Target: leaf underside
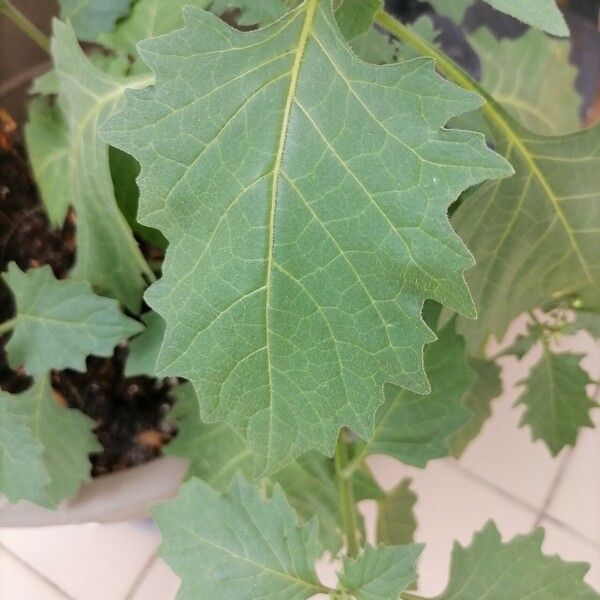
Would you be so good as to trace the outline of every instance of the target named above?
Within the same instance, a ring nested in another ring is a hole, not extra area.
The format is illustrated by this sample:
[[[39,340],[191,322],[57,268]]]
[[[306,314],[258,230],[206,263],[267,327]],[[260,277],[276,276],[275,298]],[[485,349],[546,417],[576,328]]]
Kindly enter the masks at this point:
[[[471,317],[475,312],[462,275],[473,259],[449,226],[446,209],[462,190],[487,178],[506,175],[510,168],[474,135],[441,129],[450,117],[478,106],[479,99],[450,85],[436,75],[428,59],[380,68],[360,62],[341,39],[329,2],[309,1],[265,29],[244,33],[233,30],[210,13],[186,8],[184,30],[140,44],[141,54],[157,75],[156,87],[128,93],[124,110],[110,120],[103,133],[108,141],[133,155],[141,165],[140,222],[159,228],[170,242],[161,280],[146,295],[147,302],[166,320],[167,330],[158,365],[160,374],[181,376],[193,382],[200,398],[203,421],[226,420],[245,436],[264,469],[274,471],[310,448],[331,453],[340,427],[345,425],[369,439],[383,384],[388,381],[424,394],[429,389],[423,368],[421,347],[433,338],[419,314],[428,296]]]

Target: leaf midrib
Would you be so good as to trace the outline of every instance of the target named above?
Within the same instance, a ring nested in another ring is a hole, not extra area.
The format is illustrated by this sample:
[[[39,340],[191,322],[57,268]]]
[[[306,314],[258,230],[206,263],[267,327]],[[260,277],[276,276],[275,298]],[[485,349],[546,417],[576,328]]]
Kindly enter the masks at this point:
[[[277,200],[291,112],[297,90],[300,71],[316,13],[320,0],[306,0],[306,5],[304,9],[306,13],[304,23],[300,35],[290,76],[290,83],[284,111],[278,147],[272,175],[273,179],[270,202],[270,211],[268,227],[269,244],[267,261],[265,286],[266,290],[265,307],[265,344],[267,359],[267,367],[269,379],[269,402],[270,406],[269,425],[269,454],[272,446],[273,416],[272,404],[273,400],[273,383],[272,362],[270,346],[270,309],[271,281],[273,266],[274,234]]]

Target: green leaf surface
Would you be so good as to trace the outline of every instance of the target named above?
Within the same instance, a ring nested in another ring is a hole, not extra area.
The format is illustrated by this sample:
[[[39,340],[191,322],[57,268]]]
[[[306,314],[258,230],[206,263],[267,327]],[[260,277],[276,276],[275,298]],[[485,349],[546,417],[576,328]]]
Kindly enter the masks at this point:
[[[5,466],[0,471],[0,488],[11,500],[26,499],[50,508],[56,507],[60,501],[76,494],[82,482],[90,480],[91,465],[87,455],[102,449],[92,432],[95,423],[79,411],[62,407],[55,401],[48,374],[35,381],[34,385],[24,393],[14,396],[0,392],[0,423],[13,430],[2,434],[0,448],[5,445],[8,454],[2,462]]]
[[[541,600],[598,600],[599,595],[582,580],[590,566],[583,563],[570,563],[562,561],[558,556],[545,556],[541,551],[544,534],[543,530],[539,529],[530,534],[517,536],[507,543],[503,543],[495,525],[489,522],[480,533],[475,534],[472,544],[465,549],[456,543],[453,550],[449,583],[447,589],[436,600]]]
[[[125,377],[132,377],[144,375],[152,377],[156,377],[156,365],[161,346],[164,338],[165,328],[164,320],[157,314],[153,312],[149,312],[142,315],[142,320],[146,327],[143,332],[129,343],[129,351],[125,367]]]
[[[556,135],[572,133],[581,129],[580,113],[582,98],[576,89],[577,68],[569,62],[571,47],[570,41],[552,38],[537,30],[530,30],[518,38],[499,40],[486,28],[481,28],[466,37],[479,57],[482,71],[481,85],[522,125],[535,133],[545,135]]]
[[[362,60],[371,64],[382,65],[393,63],[397,61],[399,50],[399,43],[395,40],[390,40],[390,36],[372,27],[369,31],[353,40],[350,45],[354,53]]]
[[[196,386],[205,421],[226,420],[245,436],[267,470],[274,471],[311,448],[331,454],[340,426],[347,425],[364,438],[370,438],[383,384],[388,381],[422,393],[428,391],[420,349],[433,338],[419,315],[424,300],[429,297],[473,317],[475,312],[462,273],[473,261],[448,224],[447,207],[464,188],[488,178],[506,175],[510,168],[473,135],[441,128],[450,117],[478,106],[479,99],[444,82],[425,59],[379,68],[357,60],[340,36],[328,1],[310,0],[267,28],[242,34],[208,13],[186,8],[184,30],[140,44],[142,54],[157,75],[156,87],[129,93],[125,108],[105,126],[105,139],[136,157],[141,165],[140,221],[159,228],[170,242],[161,281],[146,294],[147,302],[166,319],[167,331],[158,366],[160,374],[184,376]]]
[[[465,336],[471,354],[481,355],[490,333],[501,339],[512,320],[525,311],[551,304],[570,296],[578,297],[595,309],[600,303],[600,147],[600,126],[564,137],[543,137],[527,131],[497,106],[494,119],[490,121],[496,141],[496,150],[509,159],[517,172],[514,176],[499,183],[485,184],[472,193],[467,195],[453,216],[453,224],[475,256],[478,265],[467,274],[467,279],[478,304],[479,320],[471,321],[459,318],[458,330]]]
[[[22,417],[20,409],[21,399],[0,390],[0,493],[6,496],[9,501],[15,503],[23,498],[42,505],[46,499],[45,489],[49,482],[49,475],[43,464],[43,448],[40,442],[31,435],[31,431],[26,419]]]
[[[417,501],[417,497],[410,487],[411,479],[403,479],[399,484],[378,501],[378,512],[376,530],[376,538],[378,543],[388,546],[399,546],[412,543],[417,526],[416,520],[413,509]]]
[[[526,410],[521,421],[521,425],[527,425],[531,428],[534,439],[542,439],[555,457],[566,446],[574,446],[581,428],[594,426],[589,414],[591,409],[598,405],[587,396],[586,386],[592,382],[589,376],[579,365],[583,355],[566,353],[554,354],[546,348],[540,361],[532,370],[528,379],[521,382],[526,384],[526,389],[516,403],[526,405]]]
[[[468,446],[478,435],[491,414],[491,402],[502,393],[502,382],[500,378],[501,370],[494,362],[485,359],[469,358],[469,364],[475,375],[475,380],[463,399],[463,404],[471,413],[471,418],[466,423],[451,434],[448,441],[452,456],[459,458]]]
[[[43,202],[51,224],[57,227],[62,226],[66,217],[71,199],[69,181],[65,176],[69,163],[69,130],[59,107],[45,98],[36,98],[29,103],[28,110],[28,121],[25,127],[25,136],[30,162],[40,193]]]
[[[339,577],[340,584],[347,593],[357,600],[396,600],[400,597],[400,593],[409,587],[417,578],[415,564],[424,546],[416,544],[392,547],[380,546],[376,548],[367,544],[359,556],[355,559],[344,557],[343,562],[343,570]]]
[[[64,175],[77,216],[77,255],[72,277],[90,282],[96,290],[118,299],[133,312],[139,312],[142,293],[145,283],[142,273],[149,279],[153,278],[128,225],[115,202],[109,167],[108,146],[98,137],[98,125],[115,109],[127,87],[148,85],[154,79],[149,75],[134,79],[126,79],[105,74],[92,65],[80,48],[70,26],[55,20],[52,52],[60,84],[60,104],[69,126],[70,136],[68,166]]]
[[[133,6],[131,13],[127,18],[119,22],[114,30],[99,37],[99,42],[111,49],[125,52],[133,57],[137,57],[137,44],[145,39],[166,34],[183,26],[183,20],[182,11],[185,6],[195,6],[199,8],[206,8],[211,4],[211,0],[158,0],[137,0]],[[265,0],[260,0],[257,4],[262,4]]]
[[[360,454],[363,457],[369,454],[386,454],[394,457],[406,464],[424,468],[429,460],[446,456],[449,452],[448,437],[467,423],[472,413],[463,404],[463,398],[472,384],[474,377],[466,356],[464,341],[455,333],[453,323],[448,323],[439,333],[439,339],[427,347],[425,353],[425,363],[432,389],[429,395],[423,396],[389,385],[385,389],[386,402],[377,413],[377,422],[373,438],[366,442]]]
[[[591,335],[596,338],[600,338],[600,313],[583,310],[577,310],[575,313],[575,321],[568,326],[567,333],[574,333],[581,330],[585,330]]]
[[[12,262],[2,277],[13,293],[16,304],[16,320],[12,335],[6,346],[9,363],[14,368],[23,366],[30,375],[41,375],[52,369],[74,369],[82,372],[86,370],[85,358],[91,354],[104,357],[111,356],[114,348],[119,342],[141,330],[141,324],[121,314],[117,301],[95,295],[87,282],[62,281],[56,280],[49,266],[23,272]]]
[[[335,12],[336,21],[343,36],[347,41],[351,41],[367,33],[371,28],[376,15],[383,7],[383,0],[341,0]]]
[[[78,38],[83,41],[94,42],[100,33],[112,31],[118,19],[128,14],[132,0],[59,0],[60,8],[60,19],[70,22]]]
[[[254,477],[254,462],[251,452],[243,439],[227,423],[205,424],[199,418],[198,401],[191,385],[186,384],[177,388],[176,394],[178,401],[174,409],[179,433],[166,448],[167,454],[184,457],[191,463],[186,477],[198,477],[220,491],[227,491],[236,472],[241,473],[248,479]],[[334,461],[316,452],[309,452],[263,482],[270,489],[274,483],[280,485],[292,507],[296,510],[303,521],[308,522],[315,516],[320,520],[319,537],[323,548],[335,554],[340,548],[342,541],[342,517]],[[366,472],[358,471],[354,477],[356,500],[378,497],[380,492]],[[357,509],[356,516],[362,530],[362,520]]]
[[[570,33],[564,17],[556,4],[556,0],[484,0],[490,5],[497,10],[508,14],[524,23],[556,36],[567,37]]]
[[[282,491],[278,488],[269,499],[262,498],[259,491],[239,476],[234,479],[229,493],[223,494],[196,478],[184,484],[176,500],[155,507],[152,512],[161,532],[163,541],[159,553],[175,573],[181,577],[182,583],[177,596],[178,600],[197,600],[199,596],[220,600],[255,600],[260,597],[281,600],[303,600],[327,590],[319,583],[313,567],[320,554],[317,520],[302,526],[298,525],[295,513],[288,503]]]

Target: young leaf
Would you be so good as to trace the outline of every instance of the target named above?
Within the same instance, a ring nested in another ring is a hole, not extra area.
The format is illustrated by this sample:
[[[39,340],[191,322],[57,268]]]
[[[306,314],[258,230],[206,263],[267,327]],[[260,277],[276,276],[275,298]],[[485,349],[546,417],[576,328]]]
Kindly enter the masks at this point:
[[[159,352],[164,338],[165,326],[164,320],[157,314],[153,312],[149,312],[142,315],[142,320],[146,327],[143,332],[129,343],[129,351],[125,367],[125,377],[133,377],[143,375],[154,377],[156,376],[156,365]]]
[[[581,129],[580,110],[583,98],[578,94],[575,84],[577,69],[569,61],[571,46],[569,41],[552,38],[537,30],[531,30],[516,39],[497,40],[487,28],[481,28],[467,37],[468,41],[479,56],[482,74],[481,85],[516,119],[525,127],[536,133],[546,135],[571,133]]]
[[[160,229],[172,243],[167,253],[162,280],[147,293],[147,302],[166,319],[167,330],[158,365],[161,374],[179,375],[194,382],[206,421],[226,420],[243,434],[271,473],[311,448],[331,454],[340,427],[344,424],[369,439],[384,382],[389,381],[422,393],[429,391],[421,359],[422,345],[433,338],[419,315],[424,300],[429,296],[472,317],[475,312],[462,273],[473,261],[448,224],[447,207],[465,187],[509,173],[509,166],[485,147],[481,138],[441,128],[450,117],[480,103],[478,99],[442,81],[425,59],[379,68],[358,61],[341,38],[328,1],[310,0],[267,28],[242,34],[207,12],[185,9],[186,29],[140,44],[141,52],[158,76],[155,88],[129,93],[125,108],[105,126],[105,138],[140,161],[140,220]]]
[[[582,580],[590,567],[583,563],[566,563],[557,556],[547,556],[540,552],[544,534],[543,530],[539,529],[530,534],[517,536],[507,543],[503,543],[495,525],[489,522],[483,530],[475,535],[471,546],[464,548],[456,543],[453,550],[449,583],[447,588],[436,600],[508,600],[597,600],[599,595]]]
[[[417,495],[410,489],[411,479],[404,479],[382,499],[378,501],[378,512],[376,532],[376,538],[378,543],[388,546],[398,546],[413,543],[417,524],[413,510],[417,500]]]
[[[385,600],[398,599],[401,592],[408,588],[417,578],[415,564],[424,546],[416,544],[392,547],[380,546],[376,548],[367,544],[360,555],[355,559],[344,557],[343,562],[343,570],[340,574],[340,584],[344,590],[357,600]]]
[[[527,1],[519,0],[484,0],[490,5],[497,10],[505,13],[527,24],[542,30],[553,35],[564,37],[568,37],[570,32],[563,16],[556,4],[556,0],[531,0]]]
[[[2,461],[4,468],[0,468],[0,489],[11,500],[28,499],[38,504],[51,508],[56,507],[61,500],[73,496],[83,482],[89,480],[91,466],[87,455],[101,449],[92,432],[95,423],[79,411],[62,407],[54,399],[49,376],[45,375],[38,379],[30,389],[16,397],[0,392],[0,427],[13,427],[12,431],[2,435],[0,449],[4,445],[9,456]]]
[[[60,83],[60,95],[61,105],[69,125],[70,135],[68,166],[63,176],[67,181],[71,201],[77,214],[77,258],[72,277],[90,282],[98,290],[120,300],[133,312],[139,312],[142,292],[146,285],[141,273],[152,279],[153,275],[146,263],[128,226],[115,201],[109,168],[108,147],[97,135],[98,124],[112,112],[128,87],[146,85],[152,82],[152,76],[128,79],[107,75],[94,67],[82,52],[69,25],[55,21],[52,51]]]
[[[493,361],[475,358],[469,358],[469,364],[475,375],[475,380],[463,399],[463,405],[473,413],[469,421],[450,435],[448,441],[452,456],[459,458],[471,441],[475,439],[481,430],[484,424],[491,415],[491,402],[502,393],[502,383],[500,378],[501,370]]]
[[[296,514],[287,502],[282,491],[276,488],[271,498],[265,500],[257,489],[238,476],[234,480],[228,494],[221,494],[197,478],[185,483],[176,499],[153,509],[152,513],[160,529],[163,540],[159,553],[182,580],[177,600],[197,600],[199,595],[216,600],[254,600],[259,597],[281,600],[303,600],[328,590],[318,582],[313,566],[320,554],[316,519],[304,526],[297,525]]]
[[[496,142],[496,150],[511,160],[517,175],[498,184],[485,184],[466,197],[453,216],[453,224],[476,256],[477,266],[466,275],[481,315],[476,323],[459,318],[458,330],[465,336],[471,354],[481,354],[490,334],[502,337],[511,321],[524,311],[554,303],[563,297],[575,295],[594,308],[598,306],[600,293],[600,125],[565,137],[542,137],[528,131],[496,106],[490,122]]]
[[[68,179],[64,176],[68,169],[69,159],[69,130],[60,109],[56,104],[52,104],[47,98],[36,98],[29,103],[28,111],[29,119],[25,129],[25,137],[30,161],[40,193],[43,202],[51,224],[58,227],[62,226],[67,214],[71,197]]]
[[[177,388],[176,394],[178,399],[174,412],[177,417],[178,435],[166,448],[167,454],[184,457],[191,463],[186,477],[199,477],[221,492],[228,489],[235,474],[239,472],[249,479],[254,476],[254,462],[251,452],[243,439],[227,423],[205,424],[199,418],[198,401],[191,385],[186,384]],[[319,520],[319,538],[323,547],[334,554],[339,551],[342,541],[342,519],[338,488],[333,461],[316,452],[309,452],[263,482],[268,485],[275,483],[281,486],[288,500],[305,523],[316,516]],[[378,496],[379,490],[371,488],[373,482],[360,472],[355,475],[355,496],[357,501]],[[356,514],[357,522],[362,525],[362,520],[357,509]]]
[[[110,31],[114,28],[117,20],[128,14],[132,0],[59,0],[61,9],[60,14],[61,19],[70,22],[78,38],[83,41],[94,42],[100,33]]]
[[[12,262],[2,277],[13,293],[17,308],[14,330],[6,348],[10,365],[14,368],[24,365],[27,372],[32,375],[41,375],[52,369],[73,369],[85,372],[85,360],[88,355],[110,356],[118,343],[141,330],[141,325],[120,313],[117,301],[95,295],[87,282],[61,281],[56,280],[49,266],[23,272]]]
[[[363,457],[369,454],[388,454],[407,464],[424,468],[429,460],[446,456],[449,452],[447,438],[455,431],[465,425],[472,414],[463,404],[463,398],[473,382],[473,374],[465,354],[464,340],[455,333],[453,323],[449,323],[439,333],[439,340],[428,346],[425,352],[425,363],[432,389],[431,393],[424,397],[388,384],[385,389],[386,402],[378,411],[374,437],[366,442],[359,456]]]
[[[541,360],[532,370],[528,379],[520,383],[526,383],[526,389],[522,396],[517,400],[517,404],[523,404],[527,407],[520,424],[531,427],[534,439],[542,439],[555,457],[566,445],[574,446],[580,429],[584,427],[595,427],[588,412],[598,404],[588,398],[586,386],[591,383],[590,376],[578,365],[584,356],[567,353],[555,354],[545,349]]]
[[[185,6],[196,6],[200,8],[206,8],[211,4],[211,0],[170,0],[166,2],[162,0],[137,0],[128,18],[121,21],[113,32],[102,34],[99,38],[99,42],[111,49],[125,52],[134,57],[137,57],[137,43],[145,39],[166,34],[183,26],[183,20],[182,11]],[[260,0],[257,4],[262,4],[265,0]]]

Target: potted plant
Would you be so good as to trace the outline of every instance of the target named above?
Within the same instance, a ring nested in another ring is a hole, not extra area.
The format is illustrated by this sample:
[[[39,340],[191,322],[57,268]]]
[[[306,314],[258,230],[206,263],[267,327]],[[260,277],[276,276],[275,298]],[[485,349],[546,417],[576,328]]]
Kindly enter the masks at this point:
[[[417,468],[446,455],[458,456],[479,432],[501,387],[496,359],[485,354],[489,337],[502,335],[515,317],[528,314],[528,329],[506,353],[521,357],[537,344],[544,348],[523,389],[524,423],[556,455],[591,423],[590,377],[580,365],[581,356],[556,349],[560,337],[582,329],[599,335],[600,128],[579,129],[579,99],[565,39],[570,32],[555,2],[485,1],[533,27],[514,41],[499,41],[486,30],[466,31],[466,41],[480,60],[481,82],[475,80],[436,45],[434,27],[427,16],[408,26],[384,10],[381,0],[196,0],[76,3],[64,0],[49,41],[7,0],[0,0],[0,10],[52,55],[52,69],[34,81],[25,138],[28,155],[60,260],[12,257],[3,274],[6,314],[0,327],[8,364],[0,404],[0,490],[12,504],[25,499],[72,521],[128,515],[141,501],[122,502],[119,490],[156,480],[161,484],[141,493],[143,504],[174,493],[184,472],[187,480],[175,498],[152,509],[163,537],[162,556],[183,579],[179,597],[256,598],[421,598],[413,590],[420,547],[397,521],[410,519],[407,485],[386,494],[377,486],[365,461],[371,454],[386,454]],[[583,581],[586,567],[541,554],[541,531],[503,543],[492,522],[466,547],[454,550],[446,598],[598,598]],[[107,396],[155,398],[152,426],[134,433],[152,458],[163,450],[187,462],[156,462],[98,480],[73,503],[66,502],[90,476],[89,455],[101,450],[96,438],[130,423],[130,419],[106,419]],[[367,497],[380,503],[377,546],[367,544],[356,502]],[[313,567],[324,549],[343,561],[338,584],[331,589],[319,582]],[[49,512],[21,512],[24,504],[0,508],[0,521],[52,522]],[[438,13],[460,25],[471,2],[431,0]],[[99,407],[80,393],[92,387],[110,381]],[[4,150],[15,159],[15,142],[7,130]],[[19,226],[25,251],[32,231]]]

